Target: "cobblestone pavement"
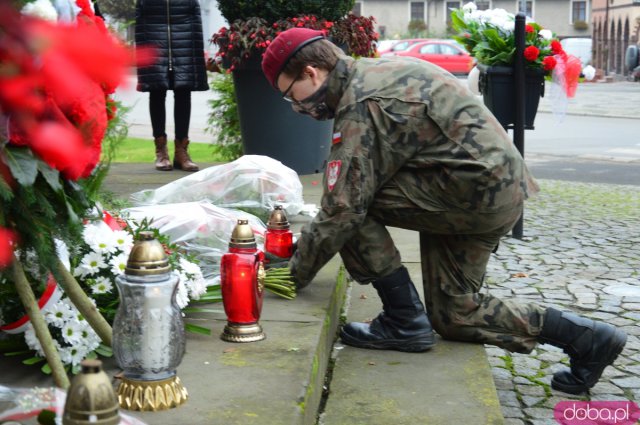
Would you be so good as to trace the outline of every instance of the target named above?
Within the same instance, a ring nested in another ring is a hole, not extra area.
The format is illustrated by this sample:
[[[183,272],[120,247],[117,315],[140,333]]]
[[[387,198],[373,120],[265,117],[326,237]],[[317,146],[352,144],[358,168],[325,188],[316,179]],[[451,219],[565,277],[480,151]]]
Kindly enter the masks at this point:
[[[560,401],[573,399],[588,400],[627,400],[640,401],[640,326],[640,222],[638,216],[640,209],[640,187],[604,185],[553,181],[541,181],[541,194],[526,203],[523,241],[505,237],[489,264],[486,286],[489,292],[500,297],[537,302],[544,306],[568,310],[621,327],[629,334],[626,347],[613,366],[606,369],[599,383],[586,395],[578,397],[550,389],[550,383],[554,372],[568,364],[568,357],[558,348],[548,345],[541,345],[529,355],[510,353],[494,346],[486,346],[506,425],[531,425],[554,424],[553,407]]]

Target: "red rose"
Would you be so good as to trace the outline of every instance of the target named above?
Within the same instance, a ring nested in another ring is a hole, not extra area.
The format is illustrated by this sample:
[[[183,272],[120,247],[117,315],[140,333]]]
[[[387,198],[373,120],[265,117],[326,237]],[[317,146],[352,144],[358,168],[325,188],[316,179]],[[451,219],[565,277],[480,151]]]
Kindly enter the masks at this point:
[[[556,40],[553,40],[550,44],[551,49],[554,55],[563,53],[563,48],[560,42]]]
[[[529,61],[534,61],[538,58],[540,51],[537,47],[533,46],[528,46],[524,51],[524,57]]]
[[[532,25],[528,24],[525,27],[525,32],[528,33],[533,33],[535,32],[535,28]]]
[[[542,62],[544,70],[549,71],[553,70],[556,66],[557,64],[557,60],[552,56],[548,56],[544,58]]]

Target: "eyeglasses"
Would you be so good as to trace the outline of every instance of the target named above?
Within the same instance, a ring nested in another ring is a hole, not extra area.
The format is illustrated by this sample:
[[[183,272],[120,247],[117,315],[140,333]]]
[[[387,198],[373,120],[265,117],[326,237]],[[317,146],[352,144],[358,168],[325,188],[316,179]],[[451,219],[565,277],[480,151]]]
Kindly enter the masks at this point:
[[[296,82],[299,81],[301,74],[302,76],[302,71],[299,75],[297,75],[288,87],[282,94],[282,98],[287,101],[293,103],[299,103],[289,95],[289,93]]]

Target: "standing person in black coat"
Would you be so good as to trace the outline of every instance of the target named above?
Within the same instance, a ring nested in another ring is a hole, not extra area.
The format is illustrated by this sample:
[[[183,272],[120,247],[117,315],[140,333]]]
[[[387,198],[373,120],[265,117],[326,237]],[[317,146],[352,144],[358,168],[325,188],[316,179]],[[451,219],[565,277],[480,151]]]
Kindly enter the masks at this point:
[[[153,65],[138,68],[138,91],[150,93],[149,106],[156,151],[156,170],[172,170],[167,149],[167,136],[165,130],[166,115],[165,108],[166,90],[174,90],[175,152],[173,167],[187,171],[198,171],[198,167],[191,159],[187,150],[189,142],[188,134],[191,110],[191,91],[203,91],[208,89],[204,55],[204,46],[200,6],[198,0],[137,0],[136,5],[135,37],[137,46],[148,46],[154,48],[157,58]]]

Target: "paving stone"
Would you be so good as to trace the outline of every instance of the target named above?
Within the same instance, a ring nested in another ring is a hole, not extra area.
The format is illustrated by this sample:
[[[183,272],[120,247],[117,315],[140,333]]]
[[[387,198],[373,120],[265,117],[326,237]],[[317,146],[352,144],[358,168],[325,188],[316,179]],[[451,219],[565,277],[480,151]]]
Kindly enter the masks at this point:
[[[520,394],[529,396],[546,397],[546,393],[544,387],[537,385],[516,385],[516,389]]]
[[[619,395],[624,394],[624,391],[620,388],[608,382],[598,382],[590,391],[591,395],[608,394],[615,394]]]
[[[611,379],[611,382],[615,385],[622,388],[640,389],[640,377],[634,376],[633,377],[619,378],[615,378]]]
[[[510,371],[506,369],[498,367],[492,367],[492,374],[495,380],[496,379],[512,379],[512,375]]]
[[[523,410],[518,407],[519,408],[505,406],[501,406],[502,413],[505,419],[510,418],[524,418],[525,416]]]
[[[547,420],[549,419],[553,420],[553,410],[551,409],[539,407],[534,407],[530,408],[524,408],[524,414],[533,419],[543,419]]]
[[[545,397],[524,396],[522,396],[522,402],[524,406],[528,408],[536,406],[542,403],[545,399]]]
[[[495,376],[494,378],[494,383],[496,387],[497,390],[512,390],[515,388],[514,383],[512,379],[495,379]]]
[[[503,424],[506,425],[527,425],[520,419],[510,418],[506,418],[506,416]]]
[[[515,392],[511,390],[510,391],[498,390],[497,392],[498,396],[501,406],[520,407],[520,403]]]
[[[627,397],[615,394],[596,394],[591,396],[591,400],[596,401],[627,401],[628,399]]]

